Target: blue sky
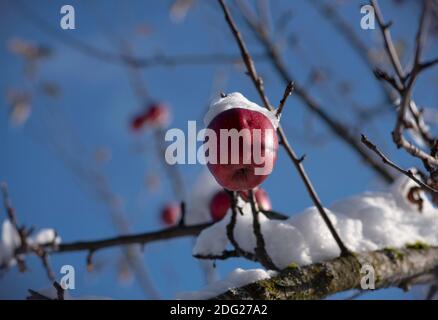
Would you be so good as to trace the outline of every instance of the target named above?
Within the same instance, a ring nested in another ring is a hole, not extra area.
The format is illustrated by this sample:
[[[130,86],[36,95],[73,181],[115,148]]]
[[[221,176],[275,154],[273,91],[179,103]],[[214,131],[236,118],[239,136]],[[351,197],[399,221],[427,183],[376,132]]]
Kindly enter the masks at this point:
[[[170,1],[68,1],[76,10],[76,30],[59,29],[60,9],[65,1],[19,1],[58,32],[56,37],[41,30],[11,1],[1,1],[0,6],[0,92],[4,95],[11,88],[33,91],[32,115],[22,128],[12,128],[8,118],[9,105],[5,97],[0,100],[0,180],[8,182],[11,197],[21,222],[39,227],[53,227],[59,232],[64,242],[107,237],[117,234],[105,202],[94,194],[90,185],[82,175],[78,175],[77,162],[106,178],[109,189],[120,199],[131,231],[140,232],[162,228],[157,214],[164,202],[174,199],[170,186],[156,156],[150,134],[134,136],[128,127],[130,118],[142,108],[130,85],[130,75],[125,67],[89,57],[62,42],[58,37],[73,37],[100,49],[117,53],[119,39],[128,42],[136,56],[149,57],[161,52],[167,55],[221,53],[238,54],[236,47],[216,1],[197,1],[183,22],[175,23],[169,17]],[[298,82],[304,85],[329,113],[349,123],[356,120],[350,106],[356,104],[365,107],[379,105],[383,100],[378,84],[367,67],[333,28],[307,1],[278,1],[271,2],[270,13],[272,25],[288,10],[292,9],[292,17],[286,28],[274,36],[281,45],[286,64]],[[384,188],[383,183],[346,145],[335,138],[320,121],[313,117],[296,97],[292,96],[285,109],[282,120],[287,134],[298,153],[307,155],[305,166],[324,204],[329,205],[336,200],[370,189]],[[168,102],[173,114],[172,126],[186,130],[188,120],[201,120],[208,102],[220,92],[240,91],[250,99],[259,102],[256,93],[243,69],[233,65],[213,64],[169,67],[153,67],[141,69],[141,75],[151,99]],[[147,246],[142,257],[156,289],[163,298],[172,298],[177,292],[196,289],[204,285],[204,277],[197,261],[191,257],[192,238],[155,243]],[[90,295],[138,299],[146,298],[136,280],[126,283],[119,281],[117,266],[121,256],[120,249],[108,249],[95,254],[96,272],[86,272],[84,252],[53,255],[52,260],[55,272],[66,263],[76,268],[76,288],[72,296]],[[274,171],[264,184],[277,211],[290,214],[299,212],[312,204],[288,159],[282,151]],[[31,257],[28,261],[31,271],[21,274],[14,268],[0,278],[0,298],[24,298],[28,288],[38,289],[50,285],[37,259]],[[405,61],[409,61],[412,40],[415,34],[418,8],[412,1],[396,7],[392,1],[380,1],[386,17],[395,21],[393,31],[395,40],[406,40]],[[24,61],[7,50],[7,43],[12,37],[50,46],[54,52],[52,57],[40,63],[35,79],[30,80],[23,75]],[[393,113],[385,112],[375,121],[360,128],[374,139],[403,166],[419,165],[392,146],[390,132],[394,122]],[[378,30],[360,30],[359,0],[341,5],[341,13],[362,40],[377,51],[382,46]],[[415,97],[418,103],[436,108],[438,79],[437,72],[429,71],[419,80]],[[285,86],[266,61],[257,61],[256,65],[265,82],[266,91],[272,101],[279,101]],[[238,259],[217,263],[218,272],[223,276],[237,267],[254,267],[251,263]],[[179,167],[189,191],[196,175],[203,169],[200,165],[184,165]],[[234,14],[252,53],[263,53],[262,49],[238,16]],[[42,82],[54,82],[61,88],[61,96],[55,99],[44,95],[37,88]],[[368,296],[376,298],[417,298],[417,293],[403,294],[399,289],[389,289]],[[326,71],[330,73],[327,80],[318,85],[311,85],[308,80],[312,70]],[[145,176],[158,175],[161,184],[158,191],[152,192],[145,187]],[[341,82],[352,85],[351,102],[341,98],[336,90]],[[101,149],[110,151],[111,158],[102,164],[95,161],[95,152]],[[134,30],[141,25],[146,25],[152,30],[148,36],[137,35]],[[438,52],[436,41],[427,48],[428,57]],[[298,37],[298,48],[286,40]]]

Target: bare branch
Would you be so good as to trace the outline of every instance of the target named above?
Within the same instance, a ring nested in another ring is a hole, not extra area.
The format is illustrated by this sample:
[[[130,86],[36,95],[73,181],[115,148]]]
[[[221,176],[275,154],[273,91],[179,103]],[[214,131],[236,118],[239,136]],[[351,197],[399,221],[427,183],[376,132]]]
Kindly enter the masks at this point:
[[[287,99],[291,94],[294,89],[294,84],[293,82],[289,82],[288,85],[287,85],[282,98],[278,107],[276,111],[276,116],[278,117],[280,116],[285,105]]]
[[[383,162],[401,173],[405,175],[417,183],[420,187],[426,191],[433,193],[438,194],[438,190],[436,190],[425,183],[416,177],[414,173],[410,170],[407,170],[403,169],[396,164],[392,161],[379,150],[376,145],[371,142],[366,136],[362,134],[361,136],[361,140],[368,148],[374,152],[381,158]]]
[[[181,227],[182,226],[177,226],[157,231],[121,236],[99,240],[91,241],[80,241],[68,243],[61,243],[57,249],[53,253],[69,252],[76,251],[94,251],[92,252],[102,249],[116,246],[138,244],[144,244],[157,241],[173,239],[175,238],[189,236],[196,236],[204,229],[212,225],[212,223],[201,224]]]
[[[375,68],[373,72],[376,78],[380,80],[384,80],[394,88],[397,92],[401,92],[402,90],[403,89],[401,84],[393,77],[389,75],[384,71],[379,68]]]
[[[192,256],[196,258],[198,259],[215,260],[225,260],[229,258],[239,257],[240,256],[237,250],[226,250],[220,255],[205,255],[197,254]]]
[[[401,64],[396,50],[392,40],[391,34],[389,29],[392,23],[385,23],[384,19],[379,6],[377,0],[370,0],[370,4],[373,6],[375,13],[384,41],[387,53],[390,60],[397,75],[399,80],[403,82],[405,78],[405,73]]]
[[[266,250],[265,244],[264,237],[262,233],[261,227],[259,219],[259,210],[257,207],[255,196],[253,190],[249,190],[248,193],[249,200],[250,202],[253,219],[253,230],[256,240],[256,246],[255,251],[257,258],[260,262],[266,269],[275,270],[280,270],[274,263],[270,257]]]

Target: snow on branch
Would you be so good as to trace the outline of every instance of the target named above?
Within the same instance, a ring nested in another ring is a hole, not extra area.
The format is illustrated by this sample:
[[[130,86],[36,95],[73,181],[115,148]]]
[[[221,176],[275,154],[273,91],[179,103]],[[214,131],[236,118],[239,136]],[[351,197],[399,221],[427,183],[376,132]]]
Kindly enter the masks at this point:
[[[302,267],[291,265],[274,277],[260,280],[237,288],[233,288],[223,293],[213,297],[208,297],[208,291],[193,297],[197,298],[232,299],[320,299],[336,293],[352,289],[360,289],[361,279],[361,268],[365,263],[372,265],[375,271],[375,289],[390,287],[400,287],[405,288],[412,283],[421,283],[421,275],[432,271],[438,267],[438,247],[413,247],[398,249],[385,249],[344,257],[339,257],[326,262],[317,263]],[[185,298],[191,298],[187,294]]]
[[[361,265],[370,264],[375,270],[376,287],[380,287],[410,283],[413,277],[430,271],[438,266],[438,245],[438,212],[426,195],[410,177],[403,175],[385,192],[368,192],[339,201],[326,210],[338,233],[355,253],[351,256],[339,258],[339,249],[316,209],[311,207],[285,220],[273,220],[260,213],[259,221],[265,244],[266,252],[281,272],[272,279],[245,286],[249,283],[259,280],[260,272],[255,272],[256,279],[244,275],[240,281],[229,280],[236,278],[234,273],[224,280],[196,293],[188,293],[181,296],[187,298],[211,298],[215,296],[222,298],[249,298],[250,294],[254,299],[275,298],[320,298],[330,294],[358,287]],[[256,257],[257,241],[254,231],[250,203],[240,204],[242,214],[233,215],[230,211],[223,220],[202,231],[198,238],[193,251],[194,257],[233,258],[240,255],[226,251],[230,241],[227,229],[232,218],[236,219],[233,233],[234,247]],[[224,289],[228,290],[225,296],[220,296]],[[244,289],[231,289],[243,285]],[[263,279],[267,278],[265,273]]]

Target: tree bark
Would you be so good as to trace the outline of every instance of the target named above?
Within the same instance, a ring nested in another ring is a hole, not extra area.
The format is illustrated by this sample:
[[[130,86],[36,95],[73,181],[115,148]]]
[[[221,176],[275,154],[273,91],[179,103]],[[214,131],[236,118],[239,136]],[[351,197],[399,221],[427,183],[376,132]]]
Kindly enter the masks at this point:
[[[438,247],[429,247],[418,243],[402,249],[388,248],[376,251],[357,254],[345,257],[340,257],[326,262],[316,263],[302,267],[292,264],[276,276],[269,279],[258,281],[239,288],[234,288],[214,298],[219,300],[238,299],[264,299],[286,299],[290,300],[301,299],[320,299],[336,293],[348,290],[361,288],[361,279],[365,276],[365,272],[361,273],[362,267],[367,263],[374,268],[375,289],[390,287],[396,287],[406,288],[411,284],[416,283],[420,276],[429,273],[438,267]]]

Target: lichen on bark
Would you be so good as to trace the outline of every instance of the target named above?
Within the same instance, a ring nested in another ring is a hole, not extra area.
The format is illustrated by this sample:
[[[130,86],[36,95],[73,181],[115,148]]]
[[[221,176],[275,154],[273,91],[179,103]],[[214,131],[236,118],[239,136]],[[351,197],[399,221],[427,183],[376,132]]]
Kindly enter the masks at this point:
[[[429,272],[438,267],[438,247],[413,246],[402,248],[387,248],[376,251],[355,254],[345,257],[336,258],[332,260],[300,267],[292,264],[272,278],[255,282],[239,288],[233,288],[213,299],[256,299],[270,300],[287,299],[291,300],[302,299],[320,299],[336,293],[352,289],[359,289],[362,276],[361,269],[363,265],[368,264],[374,268],[376,289],[393,286],[399,286],[406,287],[406,283],[410,282],[418,276]]]

